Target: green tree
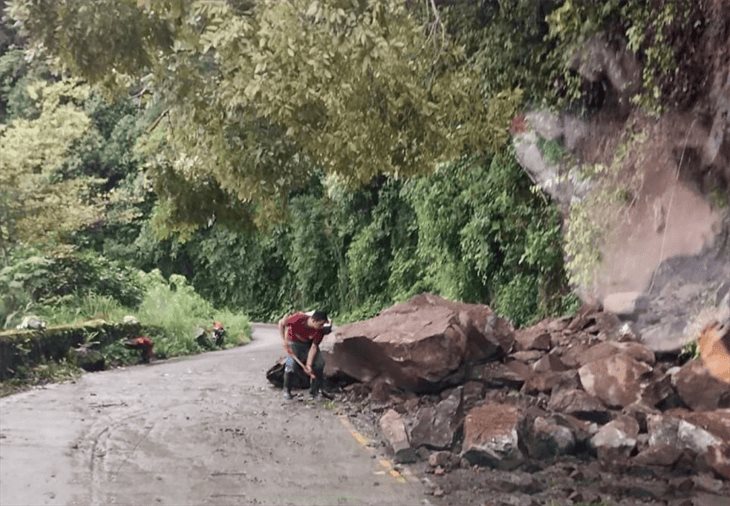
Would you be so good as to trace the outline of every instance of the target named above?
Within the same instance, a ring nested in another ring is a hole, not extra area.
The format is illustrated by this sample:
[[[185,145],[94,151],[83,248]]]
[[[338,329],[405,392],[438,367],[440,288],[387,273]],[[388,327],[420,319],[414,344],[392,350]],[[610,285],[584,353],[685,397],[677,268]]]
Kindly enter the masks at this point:
[[[88,96],[89,88],[72,81],[62,81],[57,83],[37,82],[28,89],[29,94],[36,102],[41,114],[35,119],[16,119],[5,125],[0,125],[0,250],[7,255],[11,247],[21,244],[34,244],[58,241],[65,235],[93,222],[98,216],[99,206],[92,198],[93,187],[99,181],[89,177],[64,177],[63,165],[69,152],[90,128],[90,121],[79,105]]]
[[[224,195],[241,202],[268,202],[253,209],[258,213],[272,212],[319,169],[350,182],[368,182],[375,174],[386,173],[400,176],[430,171],[437,163],[447,161],[466,151],[478,151],[503,145],[519,94],[507,91],[482,99],[478,76],[465,60],[462,48],[432,21],[399,0],[376,2],[337,0],[326,2],[306,0],[243,2],[223,2],[168,0],[101,0],[97,1],[13,0],[9,12],[32,42],[43,48],[74,73],[92,81],[122,84],[142,79],[145,93],[164,111],[155,126],[165,132],[153,149],[171,161],[167,166],[182,180],[197,186],[203,181],[220,189]],[[168,211],[160,222],[171,221],[178,215]],[[196,221],[203,224],[211,217],[201,212]]]

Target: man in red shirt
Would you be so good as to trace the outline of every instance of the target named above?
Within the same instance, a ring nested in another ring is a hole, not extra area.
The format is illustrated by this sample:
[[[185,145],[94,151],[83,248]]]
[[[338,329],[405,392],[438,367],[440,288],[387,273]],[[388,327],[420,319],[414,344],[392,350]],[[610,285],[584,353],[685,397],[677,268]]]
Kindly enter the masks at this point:
[[[278,324],[281,336],[284,343],[284,348],[288,356],[285,366],[284,383],[284,399],[291,399],[291,379],[294,372],[301,367],[294,358],[295,356],[304,366],[304,372],[312,378],[310,385],[310,394],[313,399],[319,396],[323,378],[324,366],[324,361],[319,350],[319,346],[324,336],[323,328],[328,321],[327,313],[321,311],[315,311],[310,314],[299,312],[287,316],[281,319]]]

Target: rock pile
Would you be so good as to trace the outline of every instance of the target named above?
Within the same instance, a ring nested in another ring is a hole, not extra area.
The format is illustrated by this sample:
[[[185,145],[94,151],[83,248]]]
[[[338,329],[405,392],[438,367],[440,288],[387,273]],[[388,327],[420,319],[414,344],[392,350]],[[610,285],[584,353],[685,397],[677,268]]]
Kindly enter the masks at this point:
[[[623,470],[654,476],[663,474],[713,474],[717,480],[730,480],[730,385],[710,375],[700,359],[680,363],[677,355],[658,355],[637,340],[614,315],[585,307],[576,317],[546,320],[530,328],[514,331],[508,322],[495,316],[488,307],[450,302],[432,295],[421,295],[389,309],[372,319],[340,328],[330,343],[328,374],[333,378],[357,380],[344,388],[352,401],[365,403],[380,419],[382,434],[394,452],[396,461],[433,460],[432,467],[442,474],[452,468],[477,466],[510,471],[567,457],[594,460],[604,469]]]

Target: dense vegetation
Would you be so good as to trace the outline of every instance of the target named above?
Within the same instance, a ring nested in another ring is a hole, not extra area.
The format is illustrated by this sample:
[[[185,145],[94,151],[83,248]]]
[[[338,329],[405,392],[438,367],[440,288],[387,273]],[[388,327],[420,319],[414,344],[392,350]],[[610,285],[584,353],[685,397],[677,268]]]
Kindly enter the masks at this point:
[[[680,52],[696,5],[690,1],[590,0],[373,1],[357,0],[233,0],[209,1],[169,0],[7,0],[7,19],[0,32],[0,201],[0,322],[12,326],[25,311],[68,315],[97,301],[135,311],[166,312],[145,306],[156,288],[139,284],[140,272],[161,271],[155,286],[183,292],[210,318],[213,304],[269,321],[291,308],[323,307],[345,319],[367,316],[390,304],[426,289],[454,299],[487,303],[519,325],[570,309],[574,303],[564,271],[560,216],[545,195],[535,190],[517,164],[509,146],[509,125],[518,110],[526,105],[565,106],[592,112],[570,55],[590,36],[601,31],[610,43],[627,45],[644,63],[643,86],[635,101],[655,112],[673,100],[669,80],[680,81],[686,72]]]

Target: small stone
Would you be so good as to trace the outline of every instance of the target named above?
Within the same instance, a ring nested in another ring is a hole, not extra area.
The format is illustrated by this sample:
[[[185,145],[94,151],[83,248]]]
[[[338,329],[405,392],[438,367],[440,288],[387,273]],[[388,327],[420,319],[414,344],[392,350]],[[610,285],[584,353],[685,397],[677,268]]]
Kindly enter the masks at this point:
[[[701,474],[692,478],[692,482],[695,488],[702,491],[712,493],[720,493],[723,488],[723,482],[712,477],[706,474]]]
[[[451,461],[451,456],[450,452],[444,451],[439,451],[433,453],[428,456],[428,462],[431,467],[444,467]]]

